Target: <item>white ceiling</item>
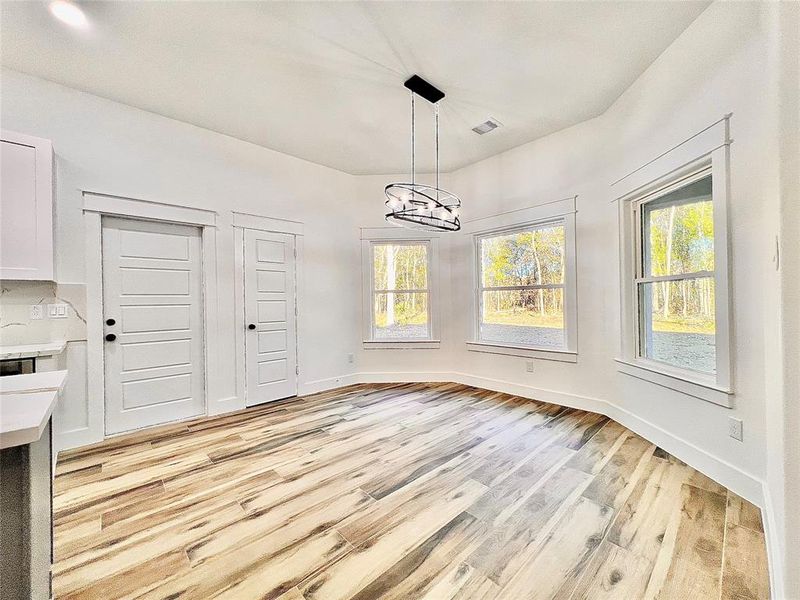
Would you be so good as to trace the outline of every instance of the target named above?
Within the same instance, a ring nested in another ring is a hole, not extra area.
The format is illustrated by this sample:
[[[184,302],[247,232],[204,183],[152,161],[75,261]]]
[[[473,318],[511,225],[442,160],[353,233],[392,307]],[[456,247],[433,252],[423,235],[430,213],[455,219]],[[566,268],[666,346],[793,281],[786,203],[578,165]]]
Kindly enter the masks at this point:
[[[225,2],[82,2],[92,26],[87,32],[71,29],[51,17],[44,1],[1,3],[2,63],[11,68],[354,174],[395,173],[409,169],[409,95],[401,83],[416,72],[447,92],[441,106],[441,165],[446,172],[601,114],[705,8],[709,2]],[[418,165],[429,171],[433,165],[431,106],[418,102]],[[470,128],[492,116],[504,126],[482,137]]]

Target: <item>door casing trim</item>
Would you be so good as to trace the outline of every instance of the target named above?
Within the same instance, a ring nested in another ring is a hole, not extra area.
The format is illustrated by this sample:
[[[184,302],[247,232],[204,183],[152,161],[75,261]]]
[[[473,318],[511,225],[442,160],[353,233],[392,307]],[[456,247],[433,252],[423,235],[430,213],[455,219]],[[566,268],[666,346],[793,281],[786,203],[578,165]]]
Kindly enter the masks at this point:
[[[300,284],[303,280],[303,223],[247,214],[245,219],[238,219],[235,212],[233,223],[235,258],[234,274],[235,304],[234,321],[236,350],[236,395],[241,406],[234,408],[227,404],[224,412],[247,408],[246,391],[246,374],[245,370],[246,354],[245,336],[244,267],[244,229],[291,235],[294,237],[296,254],[294,290],[297,315],[295,322],[295,345],[297,370],[295,375],[296,387],[298,394],[301,386],[300,376],[302,369],[300,357],[301,339],[300,319],[303,314],[303,292]]]
[[[146,220],[201,227],[203,327],[203,343],[204,414],[209,414],[210,384],[208,374],[220,371],[220,343],[217,326],[219,317],[217,297],[218,289],[216,261],[217,253],[217,213],[213,211],[86,191],[82,191],[83,199],[84,229],[86,258],[87,392],[86,406],[88,428],[91,436],[98,441],[108,437],[105,430],[105,373],[103,339],[102,216],[110,216]]]

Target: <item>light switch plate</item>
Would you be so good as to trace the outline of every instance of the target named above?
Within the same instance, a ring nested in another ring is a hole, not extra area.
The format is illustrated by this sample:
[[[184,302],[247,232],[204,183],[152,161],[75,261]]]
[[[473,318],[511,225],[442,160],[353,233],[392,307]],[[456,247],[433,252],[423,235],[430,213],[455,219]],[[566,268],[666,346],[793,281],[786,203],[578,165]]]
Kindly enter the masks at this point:
[[[49,304],[48,307],[48,314],[49,318],[54,319],[62,319],[68,317],[68,304]]]
[[[534,361],[530,360],[527,360],[525,364],[526,368],[526,372],[531,373],[535,372],[534,371]]]

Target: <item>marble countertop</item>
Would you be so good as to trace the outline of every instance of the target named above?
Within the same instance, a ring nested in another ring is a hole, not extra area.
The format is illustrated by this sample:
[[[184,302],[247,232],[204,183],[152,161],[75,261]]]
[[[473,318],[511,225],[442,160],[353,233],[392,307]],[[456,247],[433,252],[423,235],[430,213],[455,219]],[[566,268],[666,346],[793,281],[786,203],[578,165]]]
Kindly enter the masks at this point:
[[[32,443],[40,439],[55,406],[66,379],[68,371],[64,370],[0,377],[0,449]]]
[[[12,359],[29,358],[41,356],[50,356],[60,354],[66,346],[66,341],[57,341],[38,344],[32,344],[8,346],[0,346],[0,360]]]

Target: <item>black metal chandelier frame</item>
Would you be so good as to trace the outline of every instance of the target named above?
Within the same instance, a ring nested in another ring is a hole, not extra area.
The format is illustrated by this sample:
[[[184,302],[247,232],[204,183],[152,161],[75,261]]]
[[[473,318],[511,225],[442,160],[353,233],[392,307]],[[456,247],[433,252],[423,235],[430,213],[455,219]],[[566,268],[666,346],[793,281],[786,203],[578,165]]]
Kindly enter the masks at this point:
[[[407,228],[434,231],[460,231],[459,209],[462,201],[453,193],[440,188],[439,179],[439,101],[446,95],[423,79],[414,74],[404,85],[411,91],[411,182],[397,182],[388,184],[384,190],[386,197],[385,205],[390,211],[384,216],[388,222]],[[415,99],[418,94],[434,105],[436,166],[435,171],[435,185],[416,183],[415,136]]]

